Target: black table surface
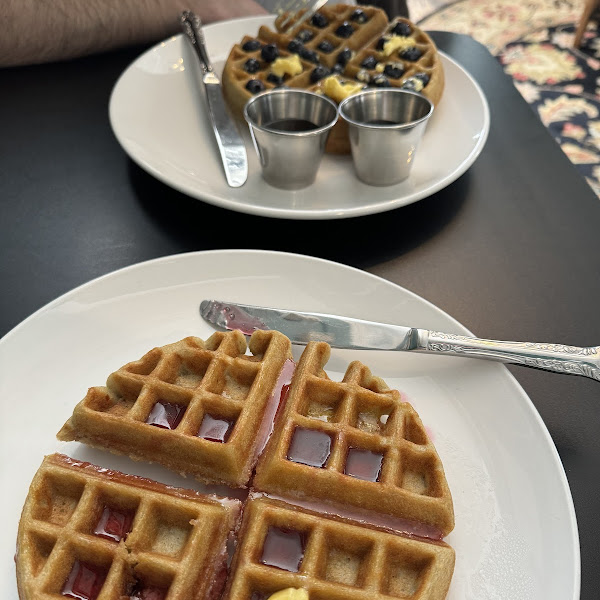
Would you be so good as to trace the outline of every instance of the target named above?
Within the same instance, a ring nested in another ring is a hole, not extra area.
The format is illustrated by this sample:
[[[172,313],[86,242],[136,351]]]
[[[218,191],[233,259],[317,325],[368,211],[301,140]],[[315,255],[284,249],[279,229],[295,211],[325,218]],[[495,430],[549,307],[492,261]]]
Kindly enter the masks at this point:
[[[298,221],[270,219],[231,212],[182,195],[147,175],[126,156],[111,132],[107,110],[110,93],[119,75],[144,49],[130,49],[69,62],[0,71],[0,336],[5,334],[29,314],[74,287],[113,270],[152,258],[190,251],[222,248],[223,239],[248,249],[248,233],[256,228],[269,228],[260,249],[289,251],[330,259],[371,272],[411,290],[445,310],[479,336],[497,339],[560,342],[584,347],[600,343],[600,250],[600,202],[485,48],[467,36],[436,31],[432,34],[439,47],[464,66],[477,80],[488,98],[492,123],[487,144],[475,164],[453,184],[421,202],[378,215],[330,221]],[[600,383],[587,379],[510,366],[539,411],[560,453],[572,491],[580,532],[582,559],[582,600],[597,600],[600,587],[598,516],[600,512]]]

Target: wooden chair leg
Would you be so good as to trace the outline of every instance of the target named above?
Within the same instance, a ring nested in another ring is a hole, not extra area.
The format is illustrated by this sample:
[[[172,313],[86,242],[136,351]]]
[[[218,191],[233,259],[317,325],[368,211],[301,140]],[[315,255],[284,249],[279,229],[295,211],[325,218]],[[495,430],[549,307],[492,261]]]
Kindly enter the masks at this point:
[[[585,6],[577,28],[574,40],[573,47],[575,48],[579,48],[588,23],[589,23],[591,17],[600,2],[600,0],[586,0]]]

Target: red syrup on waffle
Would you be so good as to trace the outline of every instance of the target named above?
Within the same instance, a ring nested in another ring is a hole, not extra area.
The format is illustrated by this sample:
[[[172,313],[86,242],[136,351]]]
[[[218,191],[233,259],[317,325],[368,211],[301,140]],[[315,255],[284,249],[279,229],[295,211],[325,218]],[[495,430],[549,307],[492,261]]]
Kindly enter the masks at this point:
[[[163,400],[159,400],[153,407],[146,421],[148,424],[166,429],[175,429],[180,422],[185,411],[185,407],[181,405],[167,402]]]
[[[79,600],[96,600],[101,590],[107,575],[107,570],[92,564],[76,560],[66,581],[61,592],[62,596]]]
[[[226,443],[234,426],[235,422],[227,419],[214,417],[208,414],[205,414],[198,433],[198,437],[214,442]]]
[[[134,511],[118,510],[105,505],[101,516],[93,532],[97,536],[118,542],[122,539],[125,539],[127,535],[131,530],[132,525],[135,514]]]
[[[284,363],[275,386],[266,406],[264,417],[257,433],[257,437],[258,441],[254,457],[254,461],[262,454],[273,431],[274,427],[274,423],[286,402],[290,387],[291,382],[296,366],[295,362],[291,359],[287,359]]]
[[[324,468],[331,453],[331,438],[328,434],[321,431],[314,430],[297,427],[294,431],[289,449],[288,448],[287,459],[294,462],[320,468]]]
[[[280,569],[292,572],[298,572],[304,555],[305,543],[305,534],[297,531],[281,529],[274,527],[270,527],[264,542],[262,556],[260,562],[263,564],[276,567]]]
[[[378,481],[383,460],[383,455],[370,451],[350,448],[347,456],[344,474],[363,480],[374,482]]]

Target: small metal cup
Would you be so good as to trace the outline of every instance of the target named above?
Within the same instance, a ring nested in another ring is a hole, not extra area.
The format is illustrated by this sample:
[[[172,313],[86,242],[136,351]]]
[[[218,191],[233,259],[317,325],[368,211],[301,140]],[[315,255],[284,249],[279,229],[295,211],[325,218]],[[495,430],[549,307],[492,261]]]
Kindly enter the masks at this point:
[[[263,92],[250,99],[245,105],[244,116],[249,125],[251,136],[261,164],[263,177],[267,182],[275,187],[292,190],[306,187],[314,182],[323,154],[328,134],[337,121],[337,105],[327,97],[302,90],[284,88]],[[284,121],[301,120],[314,124],[315,128],[303,131],[290,131],[272,127],[271,124]]]
[[[396,88],[369,89],[349,97],[342,101],[339,107],[339,115],[348,123],[350,143],[354,165],[358,178],[369,185],[380,186],[392,185],[401,182],[409,176],[418,146],[434,108],[432,103],[425,97],[417,93]]]

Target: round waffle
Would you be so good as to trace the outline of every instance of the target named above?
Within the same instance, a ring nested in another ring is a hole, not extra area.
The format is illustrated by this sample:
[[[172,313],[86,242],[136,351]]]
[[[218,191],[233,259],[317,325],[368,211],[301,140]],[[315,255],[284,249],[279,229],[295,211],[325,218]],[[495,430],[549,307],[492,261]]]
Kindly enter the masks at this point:
[[[222,83],[225,99],[236,117],[243,120],[243,109],[247,101],[256,93],[282,86],[305,89],[325,94],[338,102],[347,96],[369,86],[380,87],[397,87],[421,93],[437,105],[441,99],[444,88],[444,74],[441,60],[434,43],[428,35],[407,19],[397,18],[390,23],[382,10],[366,6],[361,8],[341,4],[324,7],[306,21],[300,22],[302,11],[293,17],[283,14],[275,20],[275,31],[263,25],[254,38],[248,35],[232,48],[223,71]],[[346,124],[340,121],[333,129],[328,140],[326,150],[332,153],[350,153],[350,148]]]
[[[144,600],[217,600],[226,584],[225,600],[291,600],[295,589],[296,599],[369,600],[408,598],[415,600],[444,600],[452,576],[455,552],[442,540],[454,527],[453,503],[443,466],[418,414],[404,398],[357,360],[349,364],[342,379],[330,379],[325,369],[332,349],[324,342],[309,342],[296,364],[290,357],[290,340],[279,332],[256,330],[247,342],[240,331],[218,332],[205,341],[192,337],[154,349],[110,375],[106,387],[92,388],[58,435],[61,440],[77,440],[138,459],[158,462],[173,470],[191,473],[202,481],[251,487],[242,508],[240,501],[173,487],[57,455],[46,457],[30,487],[19,526],[16,559],[17,583],[20,600],[49,600],[60,597],[94,600],[121,598]],[[237,532],[236,549],[228,572],[227,543]],[[240,511],[244,520],[238,531]]]

